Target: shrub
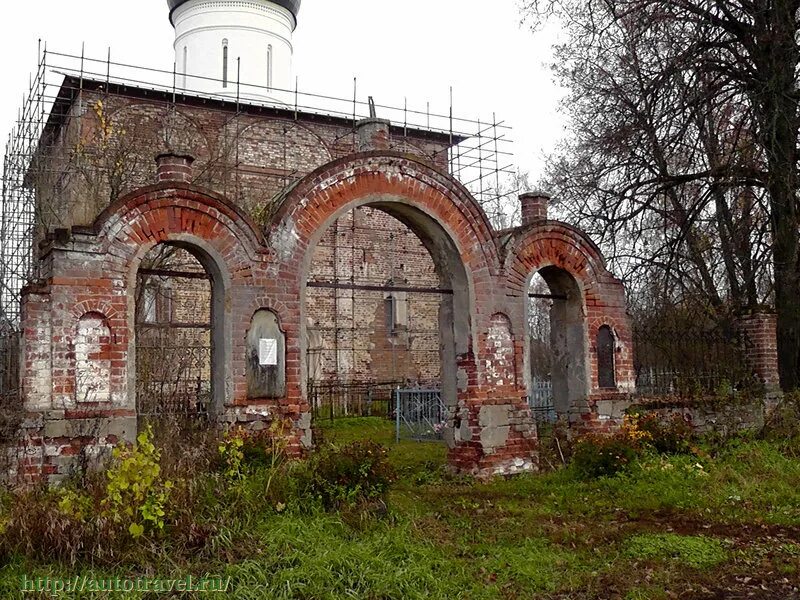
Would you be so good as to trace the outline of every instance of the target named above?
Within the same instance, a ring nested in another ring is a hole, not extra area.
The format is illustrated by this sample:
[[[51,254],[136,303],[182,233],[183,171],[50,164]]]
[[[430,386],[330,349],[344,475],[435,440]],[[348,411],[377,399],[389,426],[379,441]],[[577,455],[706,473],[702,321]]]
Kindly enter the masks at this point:
[[[313,456],[310,462],[310,471],[309,492],[327,508],[331,509],[383,501],[390,486],[396,479],[396,475],[387,458],[387,450],[381,445],[371,441],[356,441],[342,447],[328,446]]]
[[[677,454],[690,452],[695,436],[690,423],[682,414],[674,413],[668,417],[662,416],[657,413],[649,413],[638,417],[638,427],[648,435],[647,444],[659,453],[670,454]]]
[[[638,415],[626,415],[619,432],[611,436],[592,434],[580,438],[575,445],[572,457],[572,463],[578,474],[585,478],[593,478],[614,475],[624,469],[640,455],[645,446],[651,439],[650,433],[640,427],[640,419]]]
[[[107,478],[106,497],[103,502],[104,514],[114,522],[126,525],[129,532],[133,537],[140,537],[146,529],[163,531],[166,502],[173,485],[172,481],[161,481],[160,453],[152,442],[152,428],[149,426],[137,436],[137,444],[132,447],[121,445],[113,450],[113,462],[106,474]]]
[[[244,444],[244,431],[240,429],[236,429],[231,431],[226,432],[218,447],[219,456],[223,464],[223,475],[230,481],[241,479],[244,475],[244,461],[245,455],[243,450]]]
[[[594,478],[614,475],[627,467],[638,456],[640,447],[624,434],[617,434],[612,436],[590,435],[584,436],[576,443],[572,459],[572,464],[579,475],[584,478]]]

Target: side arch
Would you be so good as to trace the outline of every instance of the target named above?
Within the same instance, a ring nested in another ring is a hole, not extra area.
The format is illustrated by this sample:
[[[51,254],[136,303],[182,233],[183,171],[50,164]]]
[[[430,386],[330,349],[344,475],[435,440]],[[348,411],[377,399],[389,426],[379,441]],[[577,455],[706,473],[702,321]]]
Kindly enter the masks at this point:
[[[143,188],[116,200],[98,215],[90,230],[97,237],[104,250],[110,252],[115,245],[125,254],[124,247],[134,247],[149,241],[157,242],[171,233],[193,234],[214,244],[226,253],[238,252],[242,258],[253,260],[263,253],[264,238],[259,229],[243,211],[222,196],[192,185],[168,182]]]
[[[598,247],[582,232],[566,224],[550,221],[523,231],[516,236],[506,257],[505,266],[508,284],[511,289],[526,290],[532,273],[546,266],[552,266],[565,270],[578,280],[587,293],[593,291],[597,283],[608,280],[618,281],[607,269],[604,259]]]
[[[573,421],[585,412],[586,407],[593,408],[597,399],[612,393],[628,393],[634,390],[635,384],[632,361],[632,337],[623,284],[608,270],[600,249],[582,232],[566,224],[553,221],[546,221],[518,231],[508,245],[505,264],[507,292],[510,297],[518,297],[523,308],[522,317],[527,325],[527,296],[532,277],[538,272],[549,273],[551,281],[544,277],[550,287],[559,283],[553,277],[559,272],[574,280],[578,288],[570,288],[581,297],[568,299],[574,309],[561,316],[568,324],[566,344],[571,345],[572,360],[580,362],[579,377],[573,377],[575,364],[564,377],[569,377],[571,382],[568,405],[563,407]],[[597,345],[594,338],[600,325],[613,323],[615,338],[615,385],[613,389],[601,385],[599,378]],[[530,362],[530,337],[525,334],[523,378],[530,390],[531,385]]]
[[[135,405],[135,369],[136,359],[135,294],[137,275],[141,262],[150,250],[158,244],[170,245],[187,251],[199,261],[211,280],[212,399],[214,412],[218,414],[233,400],[234,376],[234,288],[253,285],[265,254],[262,235],[246,216],[224,198],[192,186],[177,187],[171,183],[146,188],[116,201],[99,216],[92,228],[103,256],[103,276],[119,281],[126,294],[116,310],[121,314],[127,336],[122,342],[127,360],[127,394],[129,407]]]

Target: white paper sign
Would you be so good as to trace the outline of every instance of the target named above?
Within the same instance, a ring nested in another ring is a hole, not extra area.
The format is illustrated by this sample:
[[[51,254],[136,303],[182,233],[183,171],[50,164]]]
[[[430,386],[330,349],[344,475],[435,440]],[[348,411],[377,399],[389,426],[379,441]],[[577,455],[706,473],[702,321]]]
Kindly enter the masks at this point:
[[[262,366],[274,366],[278,364],[278,339],[259,339],[259,364]]]

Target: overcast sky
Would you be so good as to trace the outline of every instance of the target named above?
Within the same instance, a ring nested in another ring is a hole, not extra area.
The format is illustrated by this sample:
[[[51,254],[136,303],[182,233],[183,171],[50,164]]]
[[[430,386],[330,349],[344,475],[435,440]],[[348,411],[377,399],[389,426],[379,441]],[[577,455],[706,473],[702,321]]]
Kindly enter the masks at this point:
[[[359,100],[371,94],[379,104],[402,106],[405,97],[412,108],[424,109],[429,100],[432,111],[448,111],[450,85],[454,87],[454,111],[459,116],[490,121],[493,113],[513,126],[515,163],[536,180],[541,172],[543,153],[550,151],[564,132],[563,121],[555,111],[561,94],[550,75],[551,47],[559,35],[554,27],[534,34],[521,24],[516,0],[402,0],[303,0],[294,41],[294,70],[304,90],[351,98],[354,75],[358,78]],[[46,40],[48,49],[78,55],[84,41],[87,55],[103,59],[111,46],[112,60],[171,70],[173,62],[173,30],[169,22],[166,0],[29,0],[25,2],[5,1],[0,9],[0,46],[3,58],[3,84],[0,88],[0,132],[3,145],[17,116],[31,71],[36,68],[38,39]]]

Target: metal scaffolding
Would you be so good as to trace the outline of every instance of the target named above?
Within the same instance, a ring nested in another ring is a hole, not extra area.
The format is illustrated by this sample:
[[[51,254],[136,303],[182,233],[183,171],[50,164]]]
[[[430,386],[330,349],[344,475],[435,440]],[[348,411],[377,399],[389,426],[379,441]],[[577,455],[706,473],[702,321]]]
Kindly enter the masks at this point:
[[[490,219],[501,227],[507,225],[515,203],[505,200],[515,198],[511,127],[495,117],[486,120],[462,118],[453,114],[452,90],[449,111],[433,112],[428,102],[423,109],[411,108],[406,100],[401,107],[364,101],[354,78],[352,99],[301,91],[297,82],[292,90],[260,88],[238,80],[227,95],[203,93],[191,88],[200,78],[182,75],[173,70],[154,69],[111,61],[111,51],[103,58],[50,51],[40,43],[39,60],[7,144],[4,158],[0,210],[0,325],[15,330],[20,318],[20,290],[25,284],[36,279],[36,247],[46,234],[59,227],[58,210],[50,205],[75,173],[71,155],[59,160],[46,160],[63,140],[64,132],[81,128],[80,120],[92,110],[83,97],[88,90],[105,98],[129,95],[133,89],[164,108],[165,114],[186,103],[201,103],[205,110],[222,112],[236,156],[223,166],[230,170],[229,189],[220,190],[235,200],[247,184],[239,170],[239,138],[243,128],[238,125],[239,115],[279,113],[295,120],[312,116],[352,122],[352,130],[335,140],[339,147],[356,149],[356,122],[371,115],[371,106],[379,116],[392,122],[391,148],[407,152],[406,134],[426,132],[449,141],[447,156],[425,156],[432,161],[448,164],[451,174],[458,178],[485,208]],[[290,148],[285,148],[283,169],[272,175],[277,188],[286,188],[305,175],[286,162]],[[291,124],[281,130],[267,133],[282,138],[286,147]],[[45,179],[53,197],[43,197],[37,184]],[[292,138],[291,144],[303,143]]]

